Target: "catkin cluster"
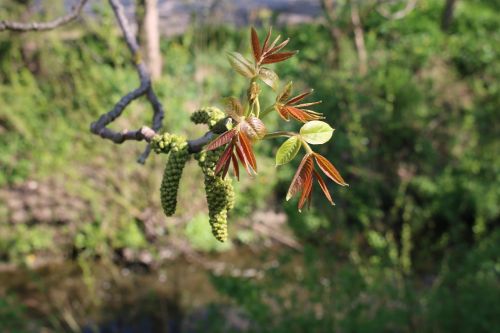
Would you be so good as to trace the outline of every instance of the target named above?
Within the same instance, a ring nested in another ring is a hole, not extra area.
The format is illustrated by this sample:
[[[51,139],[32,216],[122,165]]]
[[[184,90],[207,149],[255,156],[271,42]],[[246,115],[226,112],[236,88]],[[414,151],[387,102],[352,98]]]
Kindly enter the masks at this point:
[[[224,179],[219,175],[215,175],[215,167],[218,160],[223,149],[218,149],[213,151],[203,152],[196,155],[196,158],[204,174],[205,189],[209,212],[209,222],[211,226],[214,237],[218,240],[222,242],[226,241],[228,233],[227,230],[227,212],[232,209],[234,205],[234,192],[230,178]]]
[[[182,172],[186,163],[189,158],[188,145],[185,138],[167,133],[164,134],[155,136],[152,141],[152,147],[157,153],[161,152],[169,154],[168,160],[166,164],[160,189],[161,202],[164,212],[168,217],[175,213],[177,201],[177,193]]]
[[[219,109],[215,107],[206,107],[198,110],[193,113],[190,118],[193,123],[198,124],[204,124],[208,125],[210,129],[220,120],[227,116]]]
[[[204,173],[204,182],[209,212],[209,221],[214,237],[218,240],[222,242],[226,241],[228,236],[227,225],[227,213],[234,207],[234,192],[230,178],[224,179],[219,175],[215,175],[215,168],[224,148],[222,147],[213,151],[203,151],[194,155]],[[151,146],[156,153],[164,153],[169,154],[160,189],[162,206],[164,211],[167,216],[171,216],[175,213],[179,183],[183,169],[189,157],[188,145],[186,140],[182,137],[168,133],[155,135],[152,139]],[[207,107],[196,111],[191,116],[192,122],[196,124],[206,124],[211,129],[217,122],[226,117],[224,113],[217,108],[213,107]]]

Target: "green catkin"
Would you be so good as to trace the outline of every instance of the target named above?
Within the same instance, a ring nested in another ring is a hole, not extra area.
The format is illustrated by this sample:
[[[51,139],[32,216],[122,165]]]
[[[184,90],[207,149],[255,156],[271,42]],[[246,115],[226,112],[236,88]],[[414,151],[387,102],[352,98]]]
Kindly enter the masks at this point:
[[[228,236],[227,225],[227,216],[228,210],[232,209],[234,205],[234,192],[230,178],[224,179],[219,175],[215,175],[215,166],[223,150],[222,147],[213,151],[203,152],[196,155],[196,157],[203,172],[205,177],[204,181],[209,213],[209,222],[211,226],[214,237],[218,240],[222,242],[226,241]]]
[[[234,193],[231,178],[224,179],[219,175],[215,175],[215,167],[224,149],[225,148],[221,147],[213,151],[203,151],[194,155],[204,173],[204,181],[209,213],[209,221],[214,237],[218,240],[222,242],[226,241],[228,236],[227,225],[227,217],[228,211],[234,207]],[[157,153],[165,153],[170,155],[166,165],[160,189],[162,207],[166,215],[170,216],[175,213],[179,183],[183,169],[190,155],[188,151],[187,141],[182,137],[168,133],[162,133],[154,136],[151,141],[152,149]],[[191,120],[196,124],[206,124],[211,129],[217,122],[226,117],[224,113],[217,108],[213,107],[208,107],[195,111],[191,116]]]
[[[196,124],[204,124],[208,125],[210,129],[220,120],[226,117],[225,113],[219,109],[215,107],[206,107],[198,110],[192,113],[191,117],[191,121]]]
[[[188,145],[185,138],[178,136],[165,133],[152,143],[156,152],[156,146],[162,152],[169,152],[169,157],[164,172],[160,190],[160,194],[161,202],[164,212],[168,217],[175,213],[177,201],[177,193],[182,172],[186,163],[189,158]]]

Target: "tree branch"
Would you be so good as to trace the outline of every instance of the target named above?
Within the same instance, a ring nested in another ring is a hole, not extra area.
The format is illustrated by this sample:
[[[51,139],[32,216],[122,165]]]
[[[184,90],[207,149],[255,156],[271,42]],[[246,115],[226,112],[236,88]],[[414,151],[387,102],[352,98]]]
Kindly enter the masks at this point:
[[[84,6],[88,0],[79,0],[79,2],[72,8],[71,12],[67,14],[52,21],[46,22],[33,22],[27,23],[11,21],[0,21],[0,31],[7,30],[15,31],[19,32],[36,31],[51,30],[68,23],[76,19],[80,14]]]
[[[119,0],[108,0],[123,34],[124,39],[129,49],[139,77],[140,83],[139,87],[121,97],[111,110],[106,113],[101,115],[97,120],[90,125],[90,131],[94,134],[98,135],[115,143],[120,144],[128,140],[140,141],[145,140],[148,144],[144,151],[138,158],[138,162],[143,164],[149,155],[151,150],[150,141],[162,127],[162,123],[164,116],[164,110],[162,105],[153,89],[151,82],[151,78],[146,65],[141,55],[139,45],[126,16],[123,6]],[[142,96],[146,96],[153,110],[152,127],[143,126],[136,130],[129,130],[115,131],[107,127],[112,122],[122,115],[123,111],[129,106],[131,102]],[[49,22],[40,23],[36,22],[30,23],[22,23],[16,22],[0,21],[0,30],[10,30],[19,32],[30,31],[38,31],[54,29],[71,21],[78,17],[87,0],[80,0],[70,13],[64,16]],[[228,119],[223,119],[216,124],[211,131],[209,131],[199,138],[188,141],[189,153],[195,153],[200,152],[206,144],[212,140],[214,136],[227,130],[226,125]]]
[[[164,115],[163,107],[156,95],[151,84],[151,79],[145,63],[140,53],[140,49],[138,43],[127,18],[123,6],[119,0],[109,0],[109,3],[112,8],[124,37],[126,43],[131,53],[140,81],[140,86],[120,99],[110,111],[100,116],[98,120],[92,123],[90,127],[91,132],[104,138],[119,144],[127,140],[134,140],[138,141],[145,140],[149,142],[153,134],[161,129]],[[106,127],[121,115],[125,108],[134,100],[146,94],[146,96],[153,109],[152,128],[144,127],[134,131],[126,131],[116,132]],[[140,156],[138,160],[139,163],[144,163],[151,150],[149,143],[145,150]]]
[[[403,18],[411,12],[412,12],[414,8],[415,8],[418,1],[419,0],[408,0],[405,7],[401,10],[394,13],[391,13],[387,10],[381,7],[377,7],[377,12],[382,16],[387,19],[392,20],[398,20]],[[379,1],[380,4],[384,1]]]

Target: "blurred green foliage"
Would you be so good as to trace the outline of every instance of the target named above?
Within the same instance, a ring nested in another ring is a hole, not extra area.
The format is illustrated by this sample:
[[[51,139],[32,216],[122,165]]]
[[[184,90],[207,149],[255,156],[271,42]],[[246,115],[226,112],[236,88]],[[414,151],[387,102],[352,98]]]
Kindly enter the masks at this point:
[[[319,109],[336,130],[332,141],[318,152],[332,160],[351,187],[332,190],[336,206],[330,207],[317,193],[311,210],[298,214],[295,203],[283,200],[294,170],[292,166],[273,168],[273,154],[281,142],[258,146],[261,173],[253,182],[245,178],[238,186],[234,221],[274,202],[288,214],[288,223],[305,248],[302,254],[288,253],[279,258],[279,265],[266,271],[263,279],[212,276],[214,287],[248,313],[255,332],[451,332],[497,332],[500,327],[499,239],[500,201],[500,121],[500,9],[497,1],[459,0],[449,32],[439,29],[443,1],[421,0],[415,10],[401,20],[387,20],[368,7],[360,9],[369,61],[367,75],[360,75],[347,9],[342,11],[339,25],[343,32],[339,66],[333,64],[329,28],[315,23],[279,28],[281,34],[291,37],[291,49],[301,49],[299,55],[276,67],[283,81],[293,79],[297,88],[315,87],[315,98],[324,100]],[[89,134],[89,123],[112,106],[122,94],[138,84],[121,39],[116,37],[113,17],[104,9],[96,22],[89,21],[85,28],[44,34],[0,34],[0,188],[8,188],[29,179],[65,178],[67,190],[90,203],[92,217],[67,230],[73,247],[91,257],[103,255],[118,247],[145,248],[148,243],[135,217],[146,208],[160,210],[157,193],[164,161],[153,156],[145,167],[133,164],[143,144],[114,145]],[[184,35],[161,41],[165,59],[164,76],[154,84],[167,112],[165,119],[166,130],[195,137],[206,129],[189,126],[189,110],[219,102],[222,97],[245,93],[245,80],[231,73],[223,52],[230,49],[249,53],[247,29],[193,26]],[[187,239],[200,251],[225,251],[212,241],[204,213],[192,214],[192,207],[203,207],[202,175],[181,181],[179,211],[191,218],[182,231],[168,230]],[[0,258],[6,262],[24,262],[29,254],[55,250],[51,231],[39,226],[16,226],[4,223],[0,237]],[[139,101],[134,103],[117,126],[124,127],[146,123],[150,117],[146,105]],[[4,311],[12,299],[0,298],[0,323],[20,319],[22,308]],[[234,228],[234,235],[244,243],[254,238]],[[214,319],[212,331],[216,333],[222,324]],[[298,130],[298,124],[289,123],[290,130]],[[268,95],[263,106],[272,102]]]

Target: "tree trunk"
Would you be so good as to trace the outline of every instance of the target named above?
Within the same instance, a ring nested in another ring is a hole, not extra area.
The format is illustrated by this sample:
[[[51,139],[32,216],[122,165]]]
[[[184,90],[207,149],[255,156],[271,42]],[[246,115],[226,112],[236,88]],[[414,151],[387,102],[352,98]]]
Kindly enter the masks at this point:
[[[456,3],[456,0],[446,0],[445,8],[444,9],[442,14],[441,23],[441,27],[443,31],[447,31],[449,29],[453,19],[453,15]]]
[[[158,79],[161,75],[162,71],[162,61],[160,49],[160,40],[159,21],[158,4],[158,0],[139,0],[137,3],[137,11],[138,35],[145,53],[145,58],[152,80]]]
[[[368,57],[365,45],[364,33],[357,5],[355,1],[351,0],[351,21],[353,25],[354,39],[357,52],[358,56],[359,71],[360,75],[365,75],[367,72],[367,63]]]
[[[329,29],[333,50],[332,61],[334,68],[338,68],[340,64],[341,47],[340,42],[341,44],[342,33],[337,24],[337,17],[336,13],[337,9],[337,4],[335,0],[321,0],[321,6],[323,10],[327,23],[327,28]]]

